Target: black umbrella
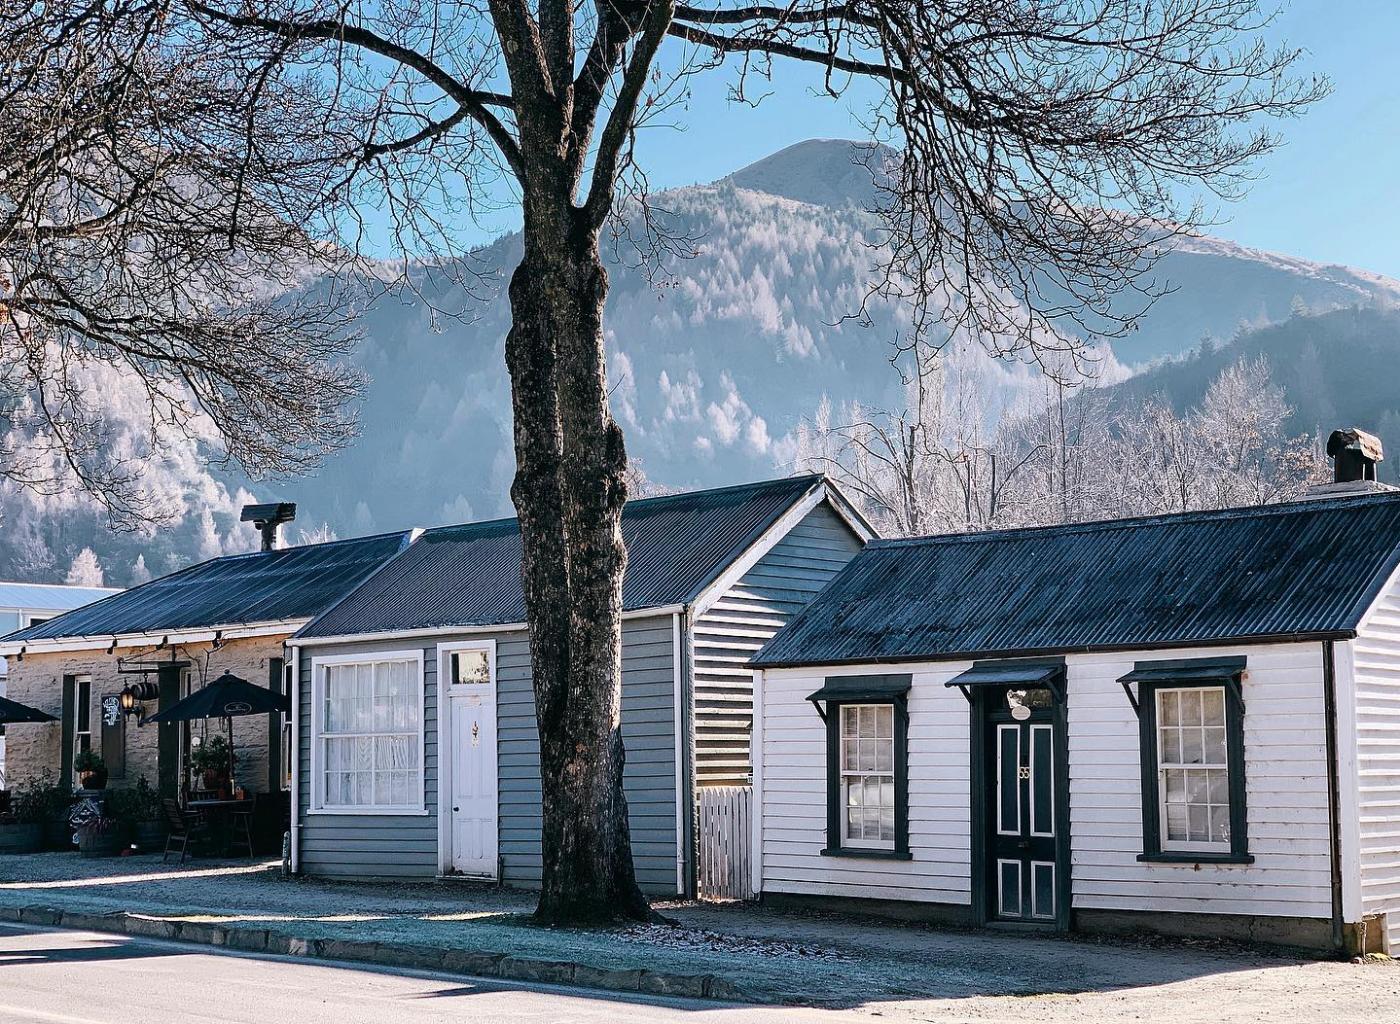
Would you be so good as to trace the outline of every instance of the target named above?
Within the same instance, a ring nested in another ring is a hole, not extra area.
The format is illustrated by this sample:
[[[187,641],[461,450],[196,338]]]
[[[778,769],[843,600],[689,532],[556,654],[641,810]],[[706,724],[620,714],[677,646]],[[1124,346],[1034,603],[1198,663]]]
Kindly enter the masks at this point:
[[[290,713],[289,697],[226,672],[207,685],[145,720],[156,723],[267,714],[275,712]]]
[[[42,711],[0,696],[0,724],[27,723],[40,723],[58,721],[56,717]]]
[[[159,723],[217,718],[228,718],[229,744],[229,770],[232,778],[234,752],[232,717],[290,712],[290,697],[273,691],[226,672],[209,684],[146,720]]]

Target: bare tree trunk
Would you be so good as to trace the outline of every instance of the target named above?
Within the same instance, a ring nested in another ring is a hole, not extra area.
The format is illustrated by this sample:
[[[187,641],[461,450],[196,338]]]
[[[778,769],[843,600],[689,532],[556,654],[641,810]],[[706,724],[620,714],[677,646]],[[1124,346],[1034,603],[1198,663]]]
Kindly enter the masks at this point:
[[[626,456],[622,436],[608,409],[601,316],[608,283],[594,231],[582,228],[572,208],[555,217],[526,217],[524,257],[509,287],[514,321],[505,346],[512,382],[517,470],[511,493],[520,518],[524,591],[529,625],[542,780],[543,877],[537,919],[574,923],[647,918],[651,912],[637,885],[631,855],[627,805],[622,786],[624,754],[621,732],[621,591],[626,559],[619,522],[626,495]]]

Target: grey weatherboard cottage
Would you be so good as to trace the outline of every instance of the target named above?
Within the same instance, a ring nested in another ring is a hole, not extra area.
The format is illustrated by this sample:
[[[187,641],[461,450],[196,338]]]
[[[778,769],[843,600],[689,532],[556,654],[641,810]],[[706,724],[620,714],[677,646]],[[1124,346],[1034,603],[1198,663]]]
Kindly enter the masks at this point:
[[[514,518],[422,531],[405,550],[287,642],[295,651],[295,727],[299,740],[292,850],[297,871],[331,877],[429,877],[459,874],[530,887],[540,877],[538,745],[521,583],[519,533]],[[623,730],[632,840],[639,882],[649,894],[693,894],[697,888],[697,798],[704,787],[749,785],[752,700],[749,657],[842,569],[873,531],[823,477],[805,476],[628,502],[621,522],[630,557],[623,592]]]
[[[1400,951],[1400,494],[1360,480],[1311,500],[1275,506],[967,535],[873,542],[756,657],[754,887],[766,901],[852,908],[1003,927],[1159,931],[1182,935],[1222,935],[1327,949]]]

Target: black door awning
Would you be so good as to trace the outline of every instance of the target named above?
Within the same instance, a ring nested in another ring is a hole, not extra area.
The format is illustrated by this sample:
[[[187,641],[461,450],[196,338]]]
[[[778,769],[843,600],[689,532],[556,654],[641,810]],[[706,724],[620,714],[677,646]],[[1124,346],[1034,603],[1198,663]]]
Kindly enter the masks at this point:
[[[54,716],[42,711],[4,697],[0,697],[0,724],[35,723],[53,722],[59,720]]]
[[[1027,688],[1044,687],[1050,689],[1058,700],[1062,700],[1065,665],[1062,659],[1008,660],[979,662],[946,682],[945,687],[958,687],[970,701],[973,688],[989,686],[1014,686]]]

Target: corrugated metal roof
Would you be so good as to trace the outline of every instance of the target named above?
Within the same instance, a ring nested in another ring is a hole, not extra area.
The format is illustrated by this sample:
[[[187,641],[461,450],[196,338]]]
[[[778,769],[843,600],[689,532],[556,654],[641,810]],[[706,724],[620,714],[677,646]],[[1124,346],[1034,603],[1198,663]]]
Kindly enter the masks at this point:
[[[0,581],[0,608],[30,611],[68,611],[118,592],[118,588],[85,587],[54,584],[41,584]]]
[[[323,637],[444,627],[522,622],[525,616],[521,579],[521,548],[515,518],[427,530],[409,549],[297,634],[302,637]],[[822,482],[821,476],[804,476],[632,501],[623,509],[622,530],[628,549],[628,567],[623,589],[624,608],[631,610],[682,603],[694,598],[784,513]]]
[[[310,618],[326,608],[402,548],[409,534],[407,532],[231,556],[206,561],[6,636],[5,641],[30,641],[231,626],[248,623]]]
[[[753,659],[758,666],[926,659],[1195,644],[1352,631],[1400,558],[1400,493],[1057,527],[870,543],[831,584]]]

